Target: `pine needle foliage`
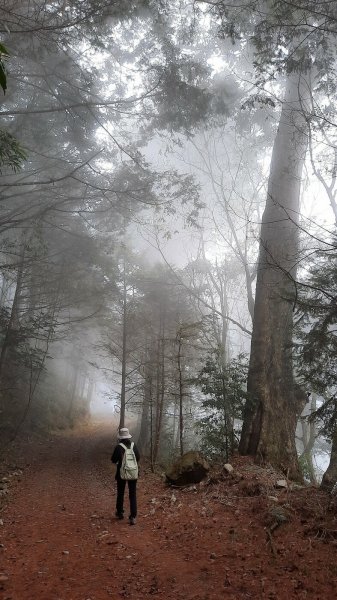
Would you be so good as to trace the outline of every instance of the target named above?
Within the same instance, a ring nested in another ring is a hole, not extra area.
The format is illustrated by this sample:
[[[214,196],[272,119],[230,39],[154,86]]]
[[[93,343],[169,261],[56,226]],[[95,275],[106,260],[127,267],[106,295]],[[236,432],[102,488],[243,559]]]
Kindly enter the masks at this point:
[[[9,168],[15,172],[19,171],[22,165],[22,163],[26,158],[26,154],[17,139],[8,132],[0,129],[0,174],[2,174],[4,167]]]
[[[295,346],[295,353],[298,375],[302,384],[328,399],[311,415],[310,420],[317,420],[320,424],[320,431],[326,438],[331,438],[336,427],[337,409],[335,396],[337,392],[337,365],[336,361],[337,353],[337,240],[333,239],[331,246],[331,250],[319,252],[316,258],[315,264],[311,269],[309,278],[299,286],[299,299],[298,304],[301,315],[297,329],[297,342]]]
[[[5,59],[7,59],[9,55],[9,53],[6,47],[1,43],[0,44],[0,86],[5,94],[7,87],[7,73],[5,63]]]
[[[208,357],[197,379],[197,384],[205,396],[202,405],[203,416],[197,421],[197,428],[201,436],[202,444],[202,449],[205,455],[212,459],[219,457],[228,460],[237,448],[239,432],[238,421],[242,419],[243,408],[247,396],[246,389],[247,371],[248,367],[246,357],[242,354],[227,364],[222,364],[222,354],[216,351]]]

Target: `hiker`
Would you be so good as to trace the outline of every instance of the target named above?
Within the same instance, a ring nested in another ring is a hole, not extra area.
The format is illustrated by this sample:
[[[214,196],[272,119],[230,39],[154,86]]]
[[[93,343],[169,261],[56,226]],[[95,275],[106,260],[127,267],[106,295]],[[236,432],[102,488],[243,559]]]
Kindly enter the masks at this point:
[[[123,509],[125,485],[127,481],[129,492],[130,510],[129,521],[130,525],[135,525],[137,514],[137,503],[136,492],[138,473],[138,463],[140,459],[140,454],[135,444],[131,440],[132,436],[129,432],[128,428],[120,428],[118,436],[118,443],[115,448],[112,455],[111,460],[117,467],[115,478],[117,482],[116,516],[119,520],[124,518],[124,507]]]

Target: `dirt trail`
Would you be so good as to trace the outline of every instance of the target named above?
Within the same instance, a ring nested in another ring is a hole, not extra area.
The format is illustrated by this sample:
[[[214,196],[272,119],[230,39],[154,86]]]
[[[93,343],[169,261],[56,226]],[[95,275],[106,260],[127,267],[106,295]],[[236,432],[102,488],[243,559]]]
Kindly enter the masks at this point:
[[[1,514],[3,523],[0,527],[0,577],[3,600],[95,600],[129,598],[136,600],[145,598],[198,600],[239,599],[277,599],[308,598],[318,600],[336,598],[337,570],[334,558],[336,547],[304,536],[301,520],[293,507],[292,522],[284,526],[272,546],[267,543],[266,532],[260,517],[265,514],[266,499],[241,493],[244,487],[225,488],[222,484],[180,491],[166,488],[159,478],[148,473],[142,475],[139,484],[139,516],[137,525],[131,528],[126,520],[118,521],[114,518],[115,488],[110,461],[112,429],[101,425],[67,436],[60,436],[36,448],[30,465],[25,471],[21,482],[15,487],[8,505]]]

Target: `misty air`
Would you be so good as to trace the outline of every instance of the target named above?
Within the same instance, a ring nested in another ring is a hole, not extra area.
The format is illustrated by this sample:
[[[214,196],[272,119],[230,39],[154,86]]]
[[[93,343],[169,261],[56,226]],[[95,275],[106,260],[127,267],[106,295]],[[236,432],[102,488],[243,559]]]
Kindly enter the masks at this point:
[[[146,600],[335,599],[337,578],[334,550],[337,538],[337,311],[337,2],[306,0],[52,0],[0,0],[0,589],[5,600]]]

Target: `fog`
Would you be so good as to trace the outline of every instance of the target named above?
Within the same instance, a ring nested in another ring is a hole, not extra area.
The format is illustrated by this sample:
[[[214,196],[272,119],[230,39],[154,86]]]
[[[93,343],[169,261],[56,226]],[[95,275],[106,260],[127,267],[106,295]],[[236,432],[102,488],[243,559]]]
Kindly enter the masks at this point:
[[[251,20],[249,2],[238,20],[237,7],[230,2],[228,15],[209,2],[115,2],[33,3],[11,0],[0,7],[2,25],[0,42],[1,144],[0,268],[1,344],[0,359],[2,436],[10,439],[22,430],[53,430],[75,428],[83,422],[110,420],[114,427],[132,424],[152,462],[201,444],[211,456],[237,451],[240,437],[233,422],[248,423],[257,408],[244,412],[252,398],[263,414],[295,412],[298,420],[304,408],[307,417],[318,408],[306,409],[305,392],[317,393],[328,413],[319,412],[313,429],[307,418],[301,434],[293,428],[291,445],[305,459],[308,478],[314,454],[321,467],[333,434],[326,421],[336,389],[335,368],[330,361],[334,346],[334,317],[329,314],[330,331],[324,328],[325,298],[334,301],[336,199],[335,52],[334,33],[324,39],[330,50],[322,57],[322,31],[312,24],[312,45],[303,67],[301,32],[285,28],[282,40],[272,36],[281,15],[271,12],[264,26]],[[272,462],[288,461],[263,442],[274,435],[261,420],[259,439],[241,442],[241,450],[255,449]],[[215,447],[211,429],[216,429],[220,447]],[[283,17],[292,24],[291,12]]]

